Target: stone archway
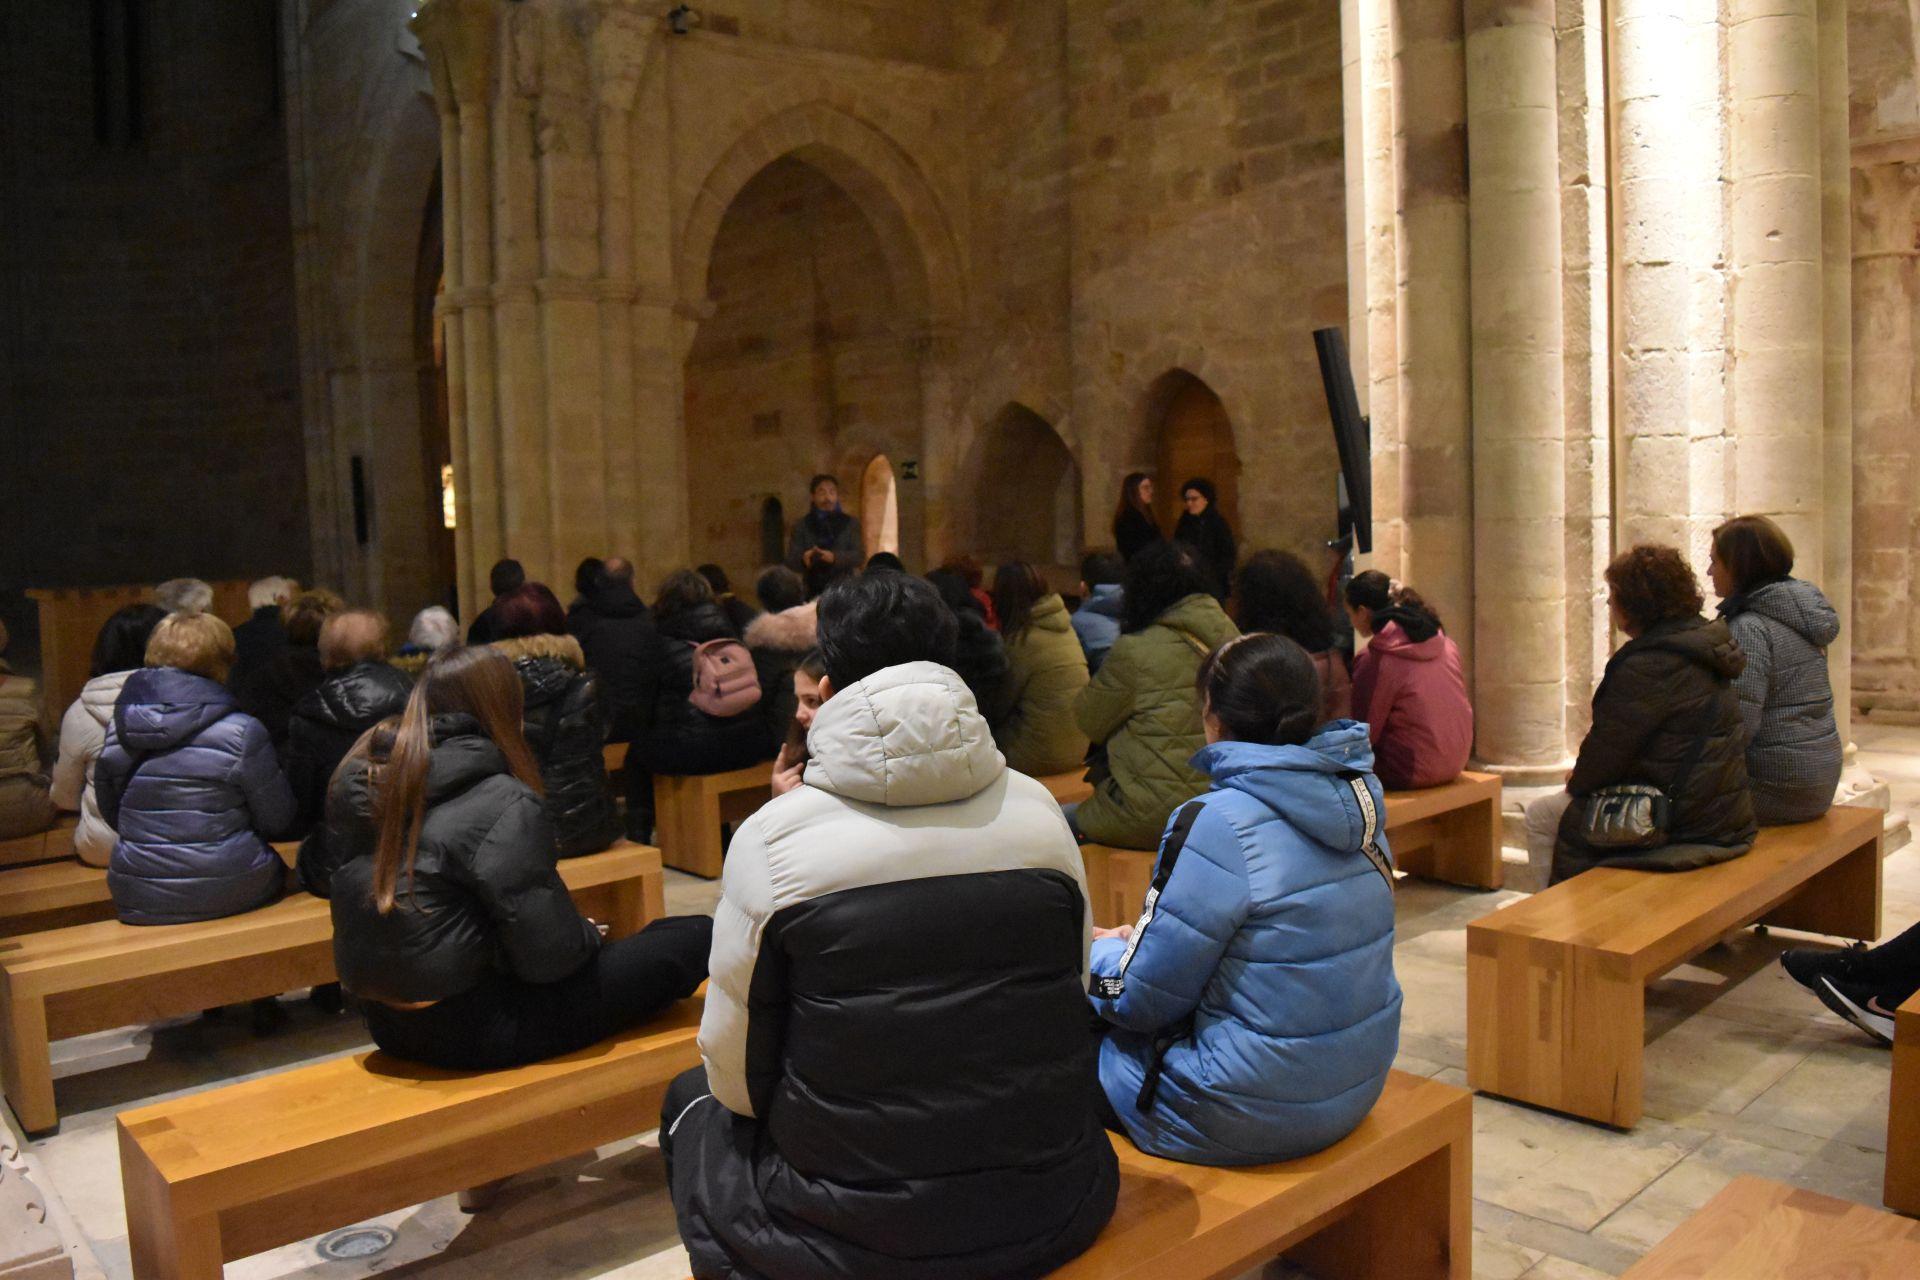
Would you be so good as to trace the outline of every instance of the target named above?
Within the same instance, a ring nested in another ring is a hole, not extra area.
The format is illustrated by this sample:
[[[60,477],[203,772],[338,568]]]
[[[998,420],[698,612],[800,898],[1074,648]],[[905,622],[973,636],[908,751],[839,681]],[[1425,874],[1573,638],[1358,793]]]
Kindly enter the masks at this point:
[[[1239,529],[1239,459],[1230,418],[1220,397],[1205,381],[1184,369],[1171,369],[1149,387],[1143,422],[1155,483],[1155,509],[1164,530],[1171,530],[1182,512],[1180,487],[1190,478],[1203,477],[1216,484],[1221,512],[1234,527]]]
[[[1002,408],[982,431],[972,504],[975,517],[977,555],[990,562],[1024,560],[1041,567],[1057,580],[1070,581],[1077,575],[1082,523],[1080,467],[1063,440],[1045,418],[1015,401]]]

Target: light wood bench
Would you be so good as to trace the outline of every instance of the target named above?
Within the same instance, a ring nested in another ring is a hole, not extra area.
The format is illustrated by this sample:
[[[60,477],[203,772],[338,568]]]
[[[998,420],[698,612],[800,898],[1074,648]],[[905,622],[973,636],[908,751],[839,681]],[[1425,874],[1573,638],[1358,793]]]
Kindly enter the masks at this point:
[[[1052,775],[1039,776],[1035,779],[1043,784],[1060,805],[1079,803],[1091,798],[1095,787],[1085,778],[1085,769]]]
[[[625,762],[632,744],[624,742],[603,744],[603,770],[611,780],[618,777],[624,772]]]
[[[1751,1176],[1738,1177],[1624,1274],[1622,1280],[1891,1280],[1904,1280],[1920,1274],[1920,1224],[1846,1201]]]
[[[1121,1183],[1115,1213],[1095,1243],[1081,1256],[1050,1274],[1051,1280],[1227,1280],[1282,1256],[1332,1280],[1467,1280],[1472,1273],[1471,1098],[1462,1088],[1394,1071],[1374,1109],[1353,1134],[1322,1153],[1278,1165],[1218,1169],[1164,1160],[1143,1154],[1121,1135],[1110,1135],[1120,1166]]]
[[[1886,1155],[1884,1203],[1901,1213],[1920,1218],[1920,991],[1896,1010]]]
[[[1501,781],[1497,776],[1467,773],[1455,781],[1436,788],[1386,794],[1386,832],[1395,867],[1404,873],[1480,888],[1498,888],[1504,880],[1500,840]],[[1104,928],[1133,922],[1140,914],[1158,852],[1129,850],[1089,843],[1081,847],[1095,923]]]
[[[335,981],[330,906],[326,900],[298,892],[257,910],[216,920],[168,926],[130,926],[111,920],[40,932],[0,942],[0,1084],[23,1128],[31,1134],[53,1130],[59,1123],[49,1056],[51,1041],[117,1027],[189,1015],[204,1009]],[[604,853],[560,861],[559,870],[581,911],[608,925],[612,936],[626,936],[664,913],[664,886],[657,849],[623,843]]]
[[[655,838],[667,866],[708,878],[721,875],[724,853],[721,829],[723,822],[737,824],[753,813],[771,797],[771,760],[727,773],[683,776],[659,774],[654,776]]]
[[[0,870],[0,938],[115,918],[115,913],[105,870],[87,865],[70,856],[57,861]],[[284,842],[271,846],[290,869],[295,863],[300,842]]]
[[[677,1074],[701,1062],[696,1038],[702,1001],[685,1001],[653,1022],[566,1057],[493,1073],[458,1073],[420,1066],[368,1051],[119,1113],[118,1137],[133,1273],[137,1280],[220,1280],[223,1263],[534,1168],[656,1127],[664,1090]]]
[[[77,815],[63,813],[49,830],[0,841],[0,867],[9,867],[42,862],[55,859],[72,857],[74,853],[73,841],[77,825]]]
[[[1642,1115],[1645,986],[1737,929],[1753,922],[1870,941],[1880,934],[1882,812],[1844,806],[1811,823],[1763,830],[1752,852],[1729,862],[1685,872],[1664,873],[1606,868],[1592,869],[1468,925],[1468,1074],[1472,1088],[1621,1127],[1633,1126]]]

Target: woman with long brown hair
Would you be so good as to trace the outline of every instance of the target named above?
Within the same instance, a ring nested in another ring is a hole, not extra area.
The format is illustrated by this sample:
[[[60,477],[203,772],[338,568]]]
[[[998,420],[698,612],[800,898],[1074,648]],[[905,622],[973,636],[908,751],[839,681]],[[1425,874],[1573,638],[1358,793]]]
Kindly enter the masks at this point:
[[[1153,495],[1153,481],[1148,473],[1136,471],[1127,474],[1123,480],[1113,523],[1113,532],[1116,546],[1122,559],[1129,562],[1143,549],[1163,540],[1164,536],[1152,509]]]
[[[663,918],[631,938],[603,943],[599,927],[579,914],[555,869],[556,835],[541,794],[540,771],[522,733],[522,686],[509,660],[491,647],[455,647],[430,660],[401,717],[370,730],[336,773],[328,803],[329,838],[351,853],[332,878],[335,962],[343,985],[362,999],[374,1042],[394,1056],[457,1069],[493,1069],[572,1052],[644,1020],[694,990],[706,975],[712,921],[704,917]]]
[[[1001,565],[995,574],[993,596],[1002,624],[1002,636],[1009,664],[1006,717],[994,727],[995,739],[1011,768],[1037,777],[1076,769],[1085,758],[1089,741],[1076,724],[1073,705],[1090,680],[1087,661],[1061,596],[1051,590],[1032,564],[1016,561]]]

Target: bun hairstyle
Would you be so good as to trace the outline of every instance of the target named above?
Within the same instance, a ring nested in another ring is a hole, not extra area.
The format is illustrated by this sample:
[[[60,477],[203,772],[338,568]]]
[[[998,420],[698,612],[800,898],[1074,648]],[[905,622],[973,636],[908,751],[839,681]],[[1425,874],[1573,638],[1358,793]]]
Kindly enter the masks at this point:
[[[1346,601],[1350,606],[1364,609],[1376,616],[1391,611],[1405,618],[1417,618],[1429,623],[1434,633],[1444,628],[1438,613],[1414,590],[1399,583],[1378,570],[1369,570],[1355,576],[1346,586]],[[1375,630],[1382,624],[1375,622]]]
[[[1319,677],[1310,655],[1295,641],[1272,633],[1252,633],[1225,642],[1203,661],[1195,683],[1205,711],[1214,715],[1228,739],[1271,745],[1302,745],[1311,739],[1320,722],[1321,694]]]

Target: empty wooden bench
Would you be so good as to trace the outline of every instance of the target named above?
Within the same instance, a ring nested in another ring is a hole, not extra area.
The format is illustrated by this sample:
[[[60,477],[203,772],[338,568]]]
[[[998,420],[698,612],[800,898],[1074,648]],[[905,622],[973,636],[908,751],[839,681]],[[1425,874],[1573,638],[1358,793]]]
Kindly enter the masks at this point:
[[[1885,1174],[1884,1203],[1901,1213],[1920,1218],[1920,991],[1896,1010]]]
[[[654,775],[655,838],[667,866],[712,879],[721,875],[724,851],[721,829],[723,823],[739,824],[771,797],[772,761],[721,774],[680,776]]]
[[[78,815],[62,814],[49,830],[0,841],[0,867],[9,867],[69,857],[74,853],[73,843]]]
[[[654,1022],[567,1057],[494,1073],[460,1073],[419,1066],[371,1050],[121,1113],[118,1117],[120,1160],[133,1272],[137,1280],[218,1280],[225,1262],[534,1168],[657,1127],[662,1095],[673,1077],[701,1061],[696,1039],[702,1002],[685,1001]]]
[[[1500,835],[1501,781],[1494,775],[1464,773],[1452,783],[1426,790],[1386,793],[1386,832],[1396,868],[1408,874],[1481,888],[1498,888],[1503,881]],[[1097,844],[1081,845],[1095,923],[1107,928],[1133,922],[1140,912],[1158,854],[1154,851],[1125,850]]]
[[[1737,1178],[1625,1273],[1621,1280],[1845,1280],[1905,1280],[1920,1274],[1920,1224],[1846,1201],[1751,1176]]]
[[[297,892],[256,911],[211,921],[165,926],[131,926],[107,920],[0,940],[0,1084],[23,1128],[31,1134],[51,1130],[59,1124],[49,1057],[51,1041],[117,1027],[183,1016],[217,1006],[335,981],[329,902]],[[662,914],[664,886],[657,849],[624,843],[604,853],[560,862],[559,870],[581,911],[608,925],[613,936],[625,936]]]
[[[1817,822],[1763,830],[1753,851],[1733,861],[1691,871],[1664,873],[1603,868],[1586,872],[1482,918],[1468,926],[1468,1083],[1476,1089],[1621,1127],[1631,1127],[1642,1115],[1645,986],[1738,928],[1755,922],[1861,940],[1878,937],[1881,913],[1881,848],[1883,815],[1877,809],[1835,808]]]

